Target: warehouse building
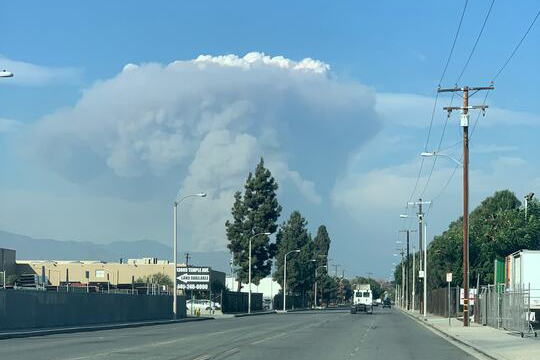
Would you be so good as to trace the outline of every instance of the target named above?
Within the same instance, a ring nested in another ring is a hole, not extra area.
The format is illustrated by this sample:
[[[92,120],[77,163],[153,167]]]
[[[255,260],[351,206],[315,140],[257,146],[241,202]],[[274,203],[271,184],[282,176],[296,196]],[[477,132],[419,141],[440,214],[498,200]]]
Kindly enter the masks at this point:
[[[71,261],[61,260],[17,260],[17,274],[36,274],[46,279],[45,283],[54,286],[59,286],[66,283],[75,284],[108,283],[114,286],[130,284],[138,279],[150,279],[154,274],[160,273],[168,275],[171,280],[174,279],[174,264],[166,260],[162,260],[155,258],[144,258],[140,259],[128,259],[127,262],[115,262],[93,261],[75,260]],[[215,287],[225,287],[225,273],[208,268],[210,276],[210,283],[217,283]],[[178,264],[178,267],[185,267],[185,264]]]

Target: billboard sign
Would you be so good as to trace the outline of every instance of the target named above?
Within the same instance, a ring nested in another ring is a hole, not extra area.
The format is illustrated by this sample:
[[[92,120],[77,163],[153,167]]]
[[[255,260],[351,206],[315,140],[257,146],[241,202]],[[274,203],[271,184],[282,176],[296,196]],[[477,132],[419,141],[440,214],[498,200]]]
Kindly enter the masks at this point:
[[[211,268],[207,267],[197,267],[189,266],[187,267],[177,267],[178,288],[185,290],[202,290],[206,291],[210,290],[210,284]]]

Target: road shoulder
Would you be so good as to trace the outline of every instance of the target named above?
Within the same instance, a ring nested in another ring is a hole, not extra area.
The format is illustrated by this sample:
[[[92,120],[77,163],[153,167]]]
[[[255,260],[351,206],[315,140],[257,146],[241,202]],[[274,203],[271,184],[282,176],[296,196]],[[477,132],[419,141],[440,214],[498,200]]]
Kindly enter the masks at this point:
[[[82,332],[88,332],[106,330],[111,330],[127,328],[132,328],[148,326],[163,325],[198,321],[213,320],[213,317],[188,317],[186,318],[171,320],[160,320],[137,322],[106,324],[100,324],[77,326],[36,329],[26,329],[7,331],[0,331],[0,340],[18,338],[52,335],[57,334],[66,334]]]

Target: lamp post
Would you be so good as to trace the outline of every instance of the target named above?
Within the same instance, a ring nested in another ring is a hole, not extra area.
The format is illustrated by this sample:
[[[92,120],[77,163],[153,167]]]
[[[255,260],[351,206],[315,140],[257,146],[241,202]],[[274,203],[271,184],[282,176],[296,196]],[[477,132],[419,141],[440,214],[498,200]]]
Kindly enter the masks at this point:
[[[453,157],[446,154],[441,153],[436,151],[431,151],[433,152],[422,152],[420,155],[423,157],[427,157],[440,156],[445,157],[451,160],[460,166],[463,166],[463,163]]]
[[[286,285],[287,287],[286,281],[287,261],[287,256],[292,253],[300,253],[300,250],[298,249],[287,252],[284,256],[284,272],[283,291],[283,310],[285,313],[286,309]]]
[[[328,267],[326,264],[315,269],[315,292],[314,299],[315,307],[317,307],[317,273],[318,269],[324,268],[328,269]]]
[[[248,284],[249,289],[248,300],[248,314],[252,313],[251,312],[251,286],[252,278],[251,280],[252,274],[252,239],[258,236],[263,235],[271,235],[271,233],[269,232],[262,232],[254,235],[249,238],[249,261],[248,268],[249,266],[248,273],[248,278],[249,286]]]
[[[188,195],[173,203],[173,258],[174,266],[173,275],[174,279],[173,282],[174,286],[173,297],[173,314],[175,320],[177,317],[177,292],[178,288],[177,267],[177,212],[178,204],[184,200],[191,197],[206,197],[206,193],[199,193],[195,194]]]

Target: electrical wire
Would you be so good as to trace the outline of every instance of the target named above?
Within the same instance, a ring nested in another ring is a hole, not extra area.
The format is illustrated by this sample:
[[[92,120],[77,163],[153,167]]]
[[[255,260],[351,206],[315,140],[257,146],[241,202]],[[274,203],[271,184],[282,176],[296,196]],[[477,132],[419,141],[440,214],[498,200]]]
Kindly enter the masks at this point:
[[[485,17],[479,33],[477,37],[473,47],[455,83],[458,84],[466,70],[475,51],[482,35],[484,31],[486,24],[492,11],[495,0],[492,0],[491,4]],[[420,196],[423,196],[428,187],[437,162],[437,156],[435,156],[433,160],[432,166],[428,177]],[[438,146],[436,152],[440,152],[446,129],[449,117],[447,117],[443,128]],[[455,93],[452,93],[452,97],[450,105],[451,107],[454,98]]]
[[[492,83],[496,80],[506,67],[515,55],[522,44],[532,29],[534,25],[540,16],[540,9],[533,19],[522,37],[518,43],[514,48],[512,52],[503,65],[497,72],[493,78]],[[442,195],[448,186],[452,179],[459,166],[457,163],[450,177],[436,197],[432,200],[432,204]],[[475,132],[478,122],[480,116],[480,112],[478,115],[473,125],[469,139],[470,141]],[[493,5],[493,2],[492,2],[481,31],[477,39],[477,42],[482,32],[490,12]],[[485,105],[490,92],[488,91],[485,96],[483,101],[483,105]],[[460,162],[462,158],[461,156]],[[429,215],[429,209],[428,212]]]
[[[434,156],[432,166],[424,187],[421,193],[420,197],[424,197],[423,196],[427,188],[432,177],[437,160],[437,156]],[[439,142],[436,152],[438,153],[440,150],[445,134],[447,126],[449,120],[449,116],[447,116],[445,121]],[[450,103],[450,107],[452,106],[455,95],[455,93],[452,93],[452,95]]]
[[[503,65],[496,74],[493,78],[493,81],[498,78],[498,77],[501,73],[506,67],[513,57],[527,36],[533,27],[540,15],[540,10],[539,10],[523,36]]]
[[[447,58],[442,74],[440,78],[438,87],[440,88],[441,84],[444,79],[455,48],[456,43],[459,35],[468,4],[468,0],[466,0],[461,14],[459,22],[453,41],[450,52]],[[439,94],[438,90],[435,99],[429,126],[428,131],[425,147],[425,151],[427,151],[433,125],[434,116],[436,111]],[[414,187],[409,197],[408,202],[411,202],[418,187],[419,182],[422,172],[424,164],[425,159],[422,158],[420,166],[416,179]]]
[[[442,74],[439,82],[439,86],[440,86],[443,80],[448,68],[450,60],[452,56],[460,31],[463,20],[466,10],[468,4],[468,0],[466,0],[464,6],[460,19],[458,27],[456,33],[454,37],[453,43],[448,57]]]
[[[474,45],[464,66],[462,69],[460,74],[456,82],[456,85],[460,81],[466,69],[467,68],[474,53],[481,37],[485,28],[487,22],[491,13],[495,0],[492,0],[491,4],[488,11],[486,15],[480,31],[477,37]]]
[[[440,197],[445,191],[451,182],[451,181],[457,170],[460,166],[460,164],[456,164],[453,171],[443,187],[435,197],[433,198],[431,203],[426,214],[426,218],[427,218],[430,212],[432,206]],[[478,113],[474,123],[473,128],[469,137],[469,141],[470,141],[475,130],[481,114],[479,111]],[[486,92],[482,105],[485,105],[489,94],[491,92]],[[463,159],[463,155],[462,154],[458,162],[462,163]]]

